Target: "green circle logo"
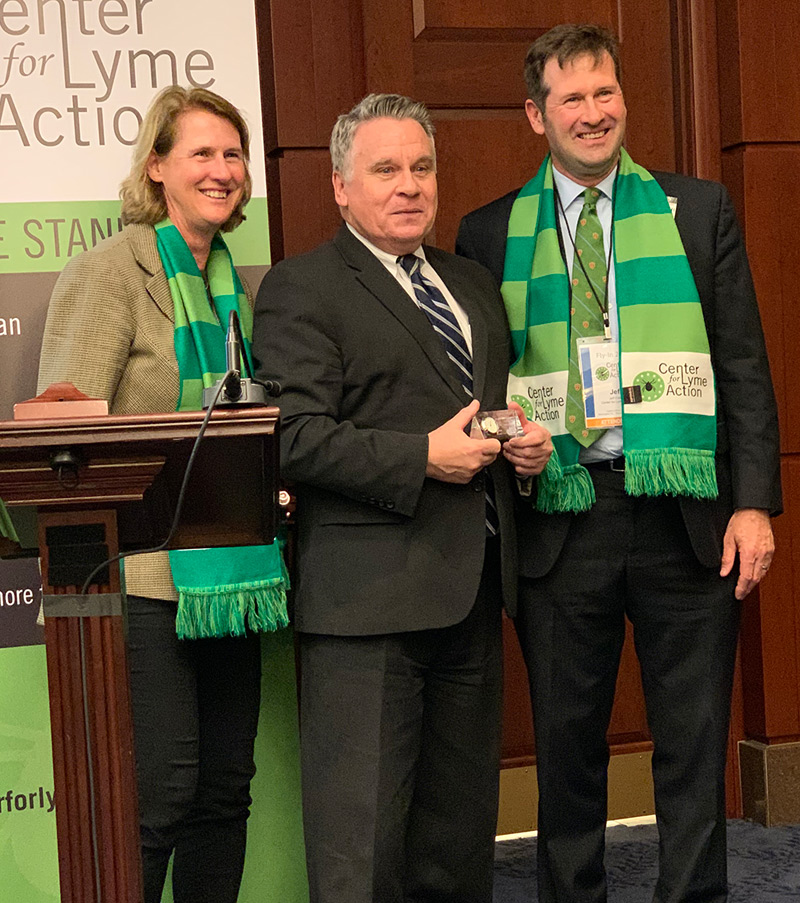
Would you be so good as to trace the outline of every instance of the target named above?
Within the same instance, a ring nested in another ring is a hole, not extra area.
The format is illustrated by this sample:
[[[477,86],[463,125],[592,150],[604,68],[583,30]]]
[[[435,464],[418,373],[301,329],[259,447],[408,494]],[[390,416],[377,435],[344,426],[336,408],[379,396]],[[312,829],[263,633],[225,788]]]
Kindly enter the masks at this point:
[[[605,381],[610,377],[610,372],[608,368],[604,366],[599,366],[595,371],[595,376],[597,380],[601,381]]]
[[[646,402],[653,402],[659,399],[663,395],[665,387],[663,379],[656,373],[652,371],[642,371],[634,378],[633,383],[641,388],[642,400]]]
[[[521,395],[515,394],[511,396],[511,401],[515,402],[521,407],[527,419],[532,421],[534,418],[534,412],[533,407],[529,399]]]

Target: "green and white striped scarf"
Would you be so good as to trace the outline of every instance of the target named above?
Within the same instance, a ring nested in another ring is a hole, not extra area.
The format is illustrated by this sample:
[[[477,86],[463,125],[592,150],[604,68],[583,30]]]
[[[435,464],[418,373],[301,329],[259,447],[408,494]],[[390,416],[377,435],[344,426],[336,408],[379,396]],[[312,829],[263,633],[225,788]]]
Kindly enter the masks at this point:
[[[682,495],[708,499],[717,497],[714,457],[716,442],[716,406],[709,346],[697,289],[665,194],[649,172],[633,162],[623,148],[614,190],[613,246],[620,347],[620,387],[641,387],[642,402],[622,404],[626,491],[632,495]],[[535,177],[522,188],[513,205],[509,221],[502,292],[511,329],[515,360],[510,372],[508,395],[523,407],[528,417],[551,430],[555,450],[538,483],[537,508],[545,513],[588,510],[596,500],[589,472],[577,462],[581,445],[564,428],[568,370],[571,288],[559,244],[551,159],[548,155]]]
[[[278,543],[266,546],[171,551],[169,555],[173,579],[179,594],[176,628],[181,640],[244,634],[247,627],[255,631],[271,631],[287,625],[286,594],[288,578]],[[251,361],[252,312],[224,241],[218,234],[214,236],[207,264],[209,290],[214,306],[209,301],[202,275],[183,237],[168,218],[155,225],[158,250],[169,284],[175,310],[175,347],[180,379],[180,391],[177,410],[201,410],[203,388],[211,386],[226,373],[225,329],[231,309],[239,313],[244,339],[243,353]]]

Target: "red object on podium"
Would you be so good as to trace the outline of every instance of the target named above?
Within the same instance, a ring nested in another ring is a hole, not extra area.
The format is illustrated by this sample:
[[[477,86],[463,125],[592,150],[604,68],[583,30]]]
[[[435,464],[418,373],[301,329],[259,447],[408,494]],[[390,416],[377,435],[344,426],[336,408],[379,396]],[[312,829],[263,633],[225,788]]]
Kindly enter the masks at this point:
[[[69,383],[54,383],[37,397],[15,404],[13,410],[14,421],[23,420],[58,419],[108,415],[108,403],[102,399],[90,397],[82,393]]]

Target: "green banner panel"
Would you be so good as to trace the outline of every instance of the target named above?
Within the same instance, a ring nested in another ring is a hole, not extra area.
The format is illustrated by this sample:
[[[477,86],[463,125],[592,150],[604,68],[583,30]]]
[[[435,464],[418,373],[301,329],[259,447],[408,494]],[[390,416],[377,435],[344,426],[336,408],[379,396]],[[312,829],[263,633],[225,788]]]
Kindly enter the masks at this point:
[[[0,653],[0,899],[25,903],[56,903],[60,900],[47,677],[43,630],[35,625],[41,597],[41,583],[36,559],[0,561],[0,634],[5,638]]]
[[[103,201],[77,201],[4,204],[0,210],[0,274],[52,272],[60,272],[68,261],[110,235],[122,230],[119,214],[120,204],[118,200]],[[267,198],[252,198],[246,209],[247,220],[225,238],[237,266],[263,265],[270,263]]]

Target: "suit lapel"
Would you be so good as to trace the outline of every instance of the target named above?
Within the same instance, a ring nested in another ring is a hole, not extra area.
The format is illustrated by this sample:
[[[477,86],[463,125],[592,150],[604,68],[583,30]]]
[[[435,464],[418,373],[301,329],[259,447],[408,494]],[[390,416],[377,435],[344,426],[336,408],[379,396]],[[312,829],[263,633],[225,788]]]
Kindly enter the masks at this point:
[[[437,372],[463,404],[465,397],[464,390],[456,375],[454,365],[447,356],[441,341],[432,328],[426,316],[374,255],[343,225],[335,237],[334,242],[348,266],[355,271],[355,277],[403,326],[420,346]]]
[[[157,247],[155,231],[152,227],[143,225],[131,225],[125,228],[130,231],[129,242],[135,258],[139,266],[150,276],[145,281],[145,289],[154,302],[173,325],[175,321],[174,310],[174,305],[168,283]]]

